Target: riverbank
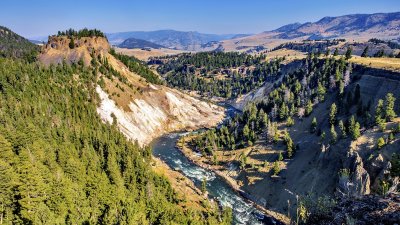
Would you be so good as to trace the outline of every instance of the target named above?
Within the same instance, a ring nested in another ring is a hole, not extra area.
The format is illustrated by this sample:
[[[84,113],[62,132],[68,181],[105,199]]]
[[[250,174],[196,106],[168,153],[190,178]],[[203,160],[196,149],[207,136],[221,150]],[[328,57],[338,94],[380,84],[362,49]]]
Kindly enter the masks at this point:
[[[214,165],[210,163],[206,163],[203,157],[194,152],[188,145],[188,141],[190,141],[190,138],[183,136],[177,142],[176,146],[185,156],[188,159],[193,163],[202,168],[212,171],[217,175],[223,179],[231,188],[233,190],[240,195],[247,201],[253,205],[256,208],[264,213],[264,214],[282,222],[286,224],[290,224],[290,219],[284,215],[280,213],[267,209],[263,206],[255,201],[250,195],[243,191],[237,181],[232,177],[227,175],[226,172],[230,172],[223,167],[218,165]],[[211,162],[210,160],[207,161]]]
[[[151,165],[153,170],[158,174],[162,175],[168,178],[173,188],[177,193],[180,199],[184,199],[186,200],[179,204],[184,208],[194,208],[198,209],[202,211],[207,211],[207,208],[204,207],[204,201],[208,201],[207,196],[203,194],[199,188],[197,188],[193,181],[192,181],[181,173],[181,172],[174,170],[168,166],[165,162],[158,158],[153,156]],[[215,208],[214,204],[208,204]]]

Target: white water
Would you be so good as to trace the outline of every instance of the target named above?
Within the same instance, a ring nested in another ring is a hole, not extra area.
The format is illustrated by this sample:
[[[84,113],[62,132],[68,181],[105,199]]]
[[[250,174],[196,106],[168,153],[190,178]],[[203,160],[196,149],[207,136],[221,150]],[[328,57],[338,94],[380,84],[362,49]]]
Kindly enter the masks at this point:
[[[207,181],[207,189],[211,197],[217,198],[223,206],[231,207],[233,211],[233,224],[249,224],[253,225],[264,224],[264,223],[258,220],[255,214],[263,215],[261,212],[248,203],[228,186],[223,179],[217,176],[211,171],[206,170],[189,161],[175,146],[178,139],[181,134],[173,133],[156,139],[152,144],[153,154],[168,164],[171,168],[179,170],[196,184],[199,188],[204,177]],[[270,221],[265,224],[274,224]]]

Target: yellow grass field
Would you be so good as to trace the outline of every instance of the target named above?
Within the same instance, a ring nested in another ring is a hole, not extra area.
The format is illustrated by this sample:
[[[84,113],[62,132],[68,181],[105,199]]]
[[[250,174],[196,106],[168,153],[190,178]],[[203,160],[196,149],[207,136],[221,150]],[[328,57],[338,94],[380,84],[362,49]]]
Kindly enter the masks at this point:
[[[387,57],[379,58],[365,58],[357,56],[353,56],[349,61],[354,63],[363,65],[368,66],[374,68],[390,70],[395,71],[399,71],[400,73],[400,58],[385,58]]]
[[[288,49],[280,49],[278,50],[266,53],[266,59],[267,61],[271,60],[275,58],[286,57],[284,63],[288,63],[293,61],[296,60],[304,59],[307,55],[304,53],[299,51]]]

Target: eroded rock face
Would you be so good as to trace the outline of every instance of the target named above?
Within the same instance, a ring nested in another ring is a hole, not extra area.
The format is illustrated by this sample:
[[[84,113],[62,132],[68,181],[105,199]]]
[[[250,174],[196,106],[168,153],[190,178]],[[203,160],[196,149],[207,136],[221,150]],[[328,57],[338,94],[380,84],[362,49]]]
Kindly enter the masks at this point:
[[[357,152],[349,152],[347,159],[344,163],[344,168],[348,168],[349,172],[348,176],[341,176],[339,179],[339,183],[338,187],[340,192],[341,193],[348,196],[359,196],[363,195],[370,194],[370,177],[368,173],[364,168],[364,164],[361,158]]]
[[[106,38],[102,37],[83,37],[78,39],[74,39],[74,48],[70,48],[69,44],[71,39],[66,36],[51,36],[49,39],[47,44],[42,47],[41,53],[39,56],[39,61],[46,65],[55,64],[59,64],[64,62],[69,63],[78,63],[81,59],[85,65],[89,66],[92,58],[91,53],[95,51],[99,54],[109,53],[110,46]]]
[[[371,176],[373,177],[377,177],[379,173],[381,173],[382,168],[385,166],[385,161],[382,155],[383,154],[378,154],[371,162],[368,167],[369,167],[368,170]]]
[[[100,105],[97,110],[102,119],[106,122],[111,123],[116,122],[122,133],[132,140],[137,140],[140,145],[149,144],[152,139],[160,136],[168,132],[183,130],[191,130],[206,127],[212,127],[218,124],[224,117],[224,109],[213,104],[207,103],[166,87],[159,86],[150,93],[146,93],[132,101],[129,105],[130,110],[126,110],[116,105],[109,95],[98,86],[96,90],[100,98]]]

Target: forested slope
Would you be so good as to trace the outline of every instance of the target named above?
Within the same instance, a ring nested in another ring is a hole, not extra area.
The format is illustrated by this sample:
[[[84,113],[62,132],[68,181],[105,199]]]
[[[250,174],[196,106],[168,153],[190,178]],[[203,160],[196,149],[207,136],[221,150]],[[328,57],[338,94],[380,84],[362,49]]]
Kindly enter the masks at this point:
[[[168,180],[153,173],[150,168],[151,152],[149,148],[141,148],[126,139],[118,130],[115,124],[103,124],[96,111],[98,99],[95,89],[97,77],[92,69],[74,64],[70,65],[63,64],[46,68],[36,63],[0,58],[0,222],[6,224],[16,223],[33,224],[208,224],[230,223],[228,218],[222,221],[214,210],[203,212],[180,208],[179,203],[185,199],[178,199]]]
[[[168,85],[172,87],[186,90],[195,91],[202,95],[210,97],[214,96],[226,98],[234,98],[249,92],[255,88],[262,86],[266,80],[273,80],[276,76],[280,74],[280,65],[283,59],[276,59],[269,62],[265,62],[265,55],[254,56],[235,52],[202,52],[193,54],[181,54],[177,56],[161,57],[150,61],[150,64],[155,63],[159,63],[158,72],[163,75]]]
[[[22,58],[26,59],[30,61],[34,61],[36,57],[39,47],[28,40],[15,33],[6,27],[0,26],[0,57],[5,57]]]

